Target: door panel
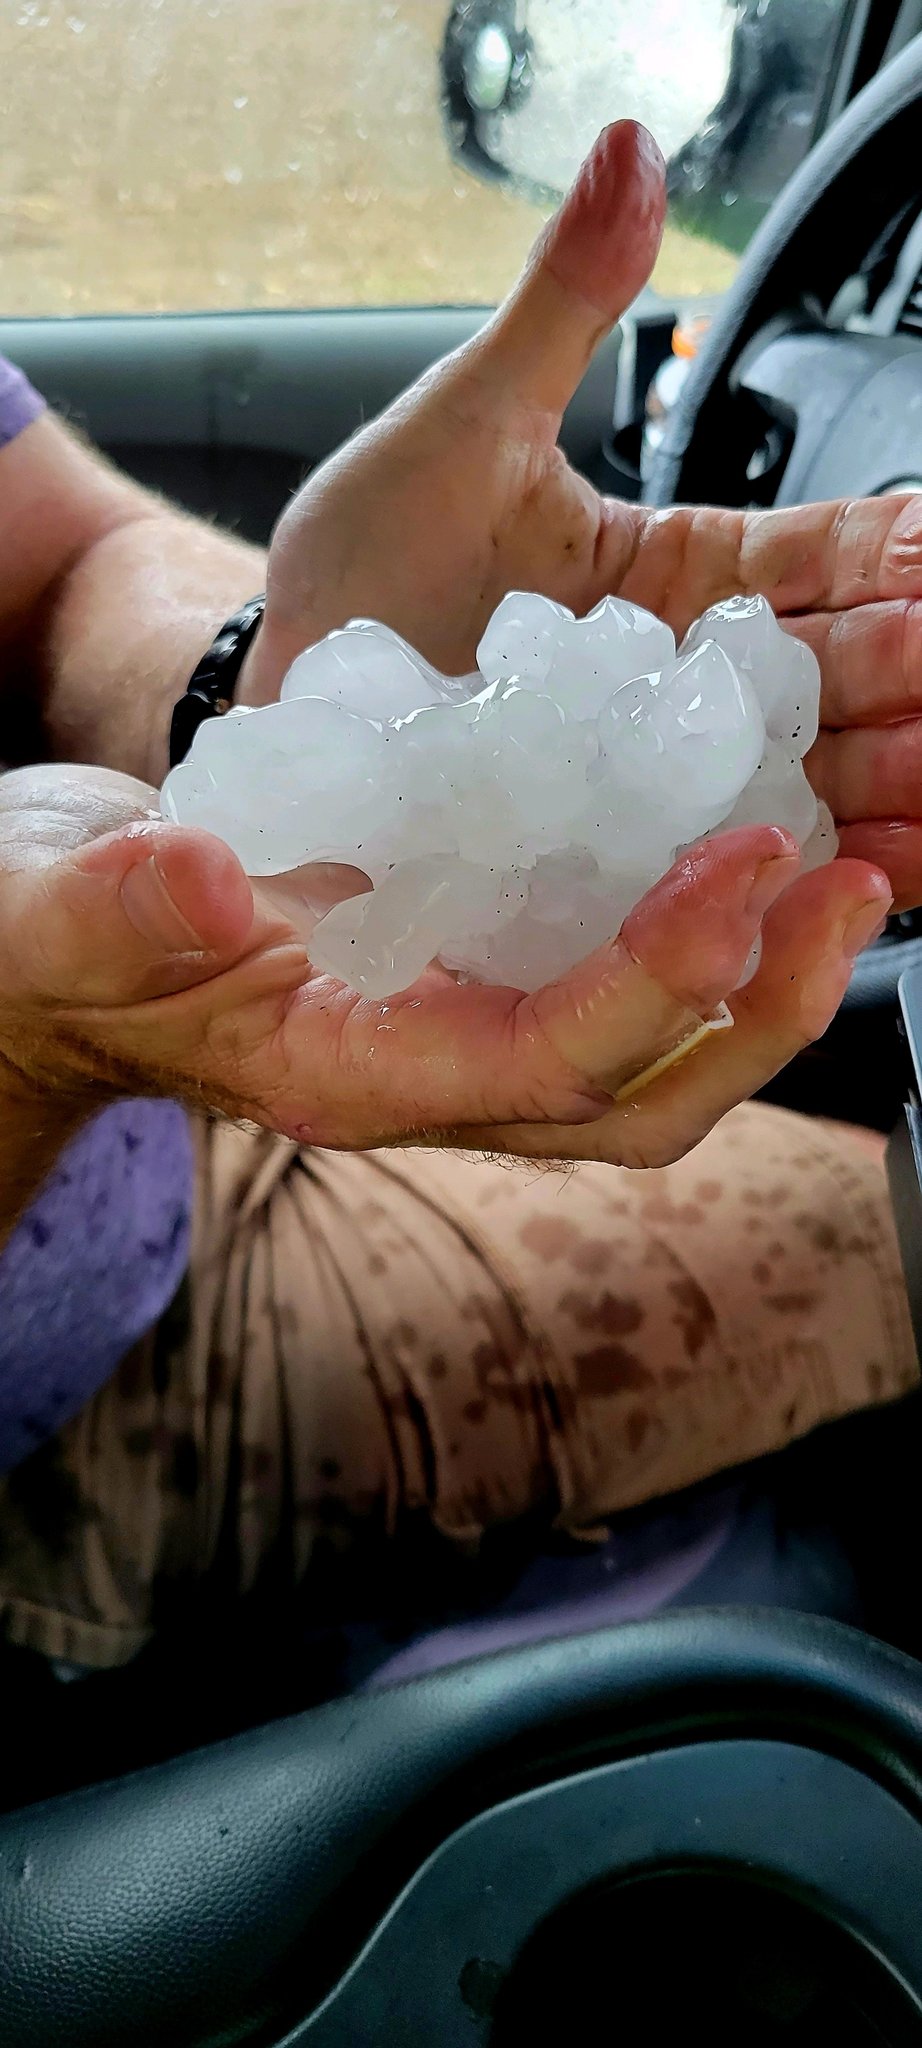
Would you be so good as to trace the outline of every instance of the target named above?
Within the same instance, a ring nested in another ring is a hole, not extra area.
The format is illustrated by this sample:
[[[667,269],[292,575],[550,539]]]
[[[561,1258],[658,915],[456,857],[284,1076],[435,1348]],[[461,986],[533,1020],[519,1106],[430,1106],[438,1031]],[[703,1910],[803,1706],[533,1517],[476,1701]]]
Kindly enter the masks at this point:
[[[141,481],[254,540],[264,542],[285,499],[307,472],[426,369],[477,331],[487,312],[474,309],[401,310],[87,319],[0,323],[0,350],[21,365],[54,405]],[[572,460],[583,470],[596,475],[602,444],[612,419],[618,339],[613,337],[602,346],[568,411],[561,440]]]

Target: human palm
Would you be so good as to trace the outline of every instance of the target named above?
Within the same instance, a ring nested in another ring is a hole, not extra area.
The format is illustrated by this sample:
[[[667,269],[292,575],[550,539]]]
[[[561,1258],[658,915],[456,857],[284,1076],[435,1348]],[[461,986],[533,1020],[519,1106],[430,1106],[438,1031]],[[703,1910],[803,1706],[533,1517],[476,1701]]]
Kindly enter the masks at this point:
[[[646,281],[657,252],[665,204],[661,158],[642,130],[625,122],[606,132],[504,308],[483,333],[438,367],[315,474],[282,518],[269,560],[269,612],[243,687],[252,702],[276,695],[284,669],[305,644],[356,615],[376,617],[398,630],[447,673],[468,672],[489,613],[511,588],[534,589],[583,613],[609,592],[650,607],[681,633],[709,604],[736,592],[759,591],[820,656],[823,673],[822,725],[807,771],[842,827],[842,850],[883,865],[901,906],[922,900],[922,585],[922,499],[907,497],[768,513],[685,507],[659,513],[600,496],[570,468],[557,444],[561,416],[598,342]]]

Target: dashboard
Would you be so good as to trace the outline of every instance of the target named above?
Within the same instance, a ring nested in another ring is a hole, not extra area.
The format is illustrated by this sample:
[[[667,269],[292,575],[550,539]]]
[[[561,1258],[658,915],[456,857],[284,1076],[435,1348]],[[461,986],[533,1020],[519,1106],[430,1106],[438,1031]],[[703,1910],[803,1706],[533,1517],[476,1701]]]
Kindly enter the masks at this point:
[[[850,496],[870,496],[922,488],[922,337],[797,333],[757,340],[741,357],[736,376],[736,392],[747,395],[765,414],[765,435],[750,461],[751,482],[766,474],[774,449],[781,472],[772,502],[785,505]]]
[[[734,393],[762,409],[779,471],[774,501],[780,505],[843,496],[875,496],[897,491],[922,490],[922,216],[913,197],[903,202],[880,236],[846,276],[820,319],[806,297],[798,316],[770,324],[744,348],[730,377]]]

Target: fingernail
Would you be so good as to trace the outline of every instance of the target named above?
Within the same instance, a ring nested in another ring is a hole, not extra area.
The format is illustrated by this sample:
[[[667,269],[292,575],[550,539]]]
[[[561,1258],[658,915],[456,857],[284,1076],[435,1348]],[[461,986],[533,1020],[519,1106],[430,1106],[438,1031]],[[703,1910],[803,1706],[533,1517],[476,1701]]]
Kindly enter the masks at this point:
[[[847,920],[844,928],[842,944],[846,957],[853,959],[882,935],[886,927],[890,913],[889,906],[882,916],[879,897],[863,906]]]
[[[755,917],[762,917],[797,876],[799,869],[799,857],[795,855],[784,855],[775,857],[763,864],[758,871],[746,901],[746,912]]]
[[[120,886],[121,902],[128,920],[144,941],[158,950],[174,953],[202,950],[202,940],[174,903],[157,866],[155,857],[151,855],[128,870]]]

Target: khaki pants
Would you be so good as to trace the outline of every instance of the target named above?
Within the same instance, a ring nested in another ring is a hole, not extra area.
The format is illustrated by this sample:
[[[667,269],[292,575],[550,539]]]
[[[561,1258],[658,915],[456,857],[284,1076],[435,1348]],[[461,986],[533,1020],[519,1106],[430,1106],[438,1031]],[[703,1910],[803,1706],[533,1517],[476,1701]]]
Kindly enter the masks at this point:
[[[197,1212],[191,1270],[177,1303],[79,1417],[0,1486],[0,1617],[11,1640],[83,1666],[108,1667],[128,1660],[170,1616],[191,1585],[246,1594],[271,1560],[276,1580],[308,1599],[318,1547],[327,1553],[431,1526],[456,1545],[474,1547],[487,1527],[537,1513],[569,1531],[589,1533],[612,1514],[777,1448],[822,1421],[899,1395],[916,1383],[917,1366],[878,1142],[866,1136],[753,1104],[736,1111],[683,1163],[643,1175],[595,1164],[551,1173],[428,1151],[353,1155],[301,1151],[269,1135],[218,1124],[200,1126]]]

